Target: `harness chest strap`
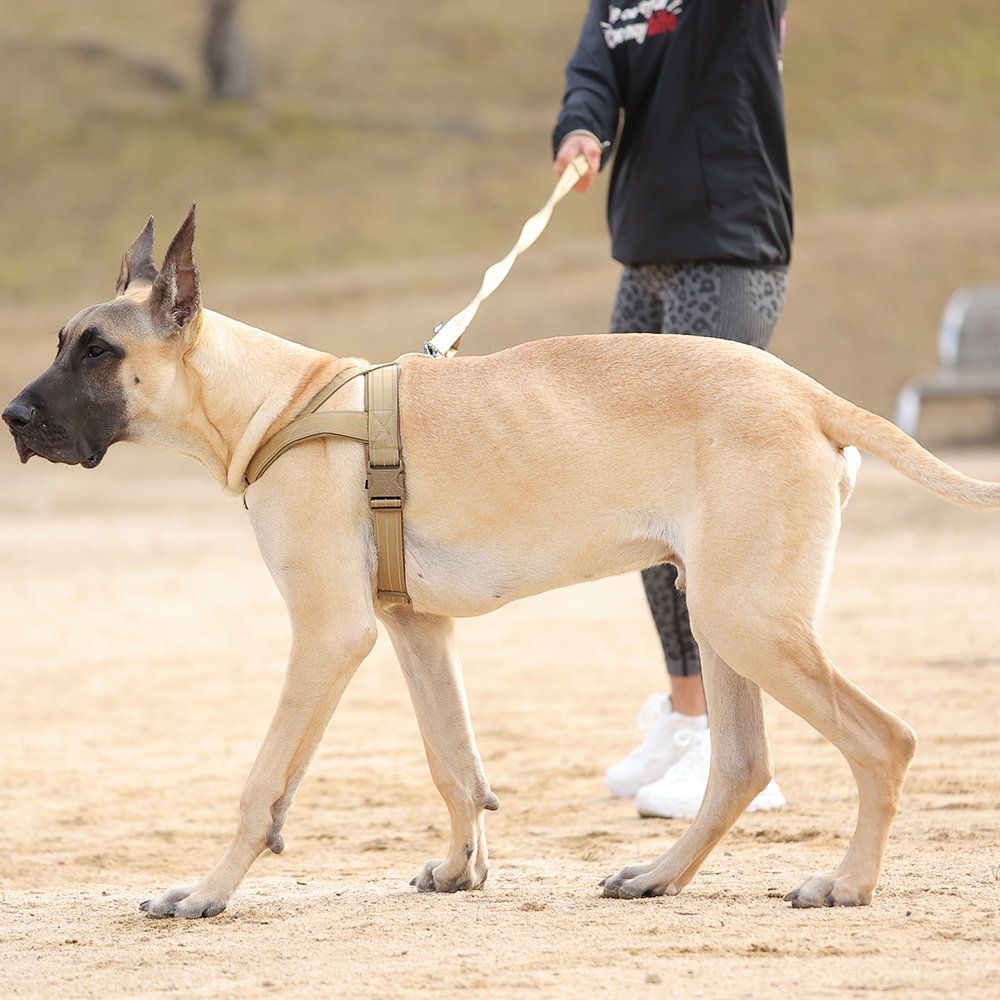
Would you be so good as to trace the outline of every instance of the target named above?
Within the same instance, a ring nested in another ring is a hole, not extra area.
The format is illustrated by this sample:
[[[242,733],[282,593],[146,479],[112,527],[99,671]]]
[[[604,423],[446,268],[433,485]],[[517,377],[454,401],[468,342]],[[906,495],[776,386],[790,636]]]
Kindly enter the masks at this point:
[[[300,442],[327,436],[335,436],[365,442],[368,452],[367,489],[372,515],[378,562],[377,597],[387,603],[410,603],[405,584],[402,518],[404,484],[399,429],[398,388],[400,365],[393,363],[369,368],[352,368],[344,371],[310,401],[303,413],[261,447],[248,465],[246,476],[247,486],[256,481],[282,453]],[[366,411],[337,411],[321,413],[314,412],[350,380],[365,375]]]

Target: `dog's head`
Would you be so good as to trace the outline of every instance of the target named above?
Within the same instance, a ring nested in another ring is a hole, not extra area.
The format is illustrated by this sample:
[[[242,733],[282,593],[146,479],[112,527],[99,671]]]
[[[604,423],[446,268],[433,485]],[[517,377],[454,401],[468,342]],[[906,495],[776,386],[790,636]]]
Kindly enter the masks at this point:
[[[178,354],[200,325],[201,301],[198,273],[192,253],[195,224],[194,205],[170,245],[159,271],[152,258],[154,234],[152,217],[124,255],[114,299],[81,311],[60,330],[56,357],[50,368],[25,388],[6,407],[2,415],[13,436],[22,463],[36,454],[53,462],[96,467],[112,443],[126,439],[129,419],[150,394],[162,393],[174,367],[169,358]]]

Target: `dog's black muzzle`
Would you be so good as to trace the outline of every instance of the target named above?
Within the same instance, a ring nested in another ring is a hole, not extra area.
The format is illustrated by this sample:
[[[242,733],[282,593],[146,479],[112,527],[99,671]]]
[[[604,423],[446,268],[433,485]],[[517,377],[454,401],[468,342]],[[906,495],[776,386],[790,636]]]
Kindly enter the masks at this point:
[[[79,464],[86,468],[95,468],[103,458],[112,440],[118,420],[106,411],[95,420],[76,422],[54,414],[30,394],[30,386],[10,402],[3,412],[2,418],[12,434],[20,461],[25,464],[34,454],[54,463]],[[71,404],[70,409],[79,409],[79,401],[74,401],[76,405]],[[79,429],[73,430],[74,422]]]

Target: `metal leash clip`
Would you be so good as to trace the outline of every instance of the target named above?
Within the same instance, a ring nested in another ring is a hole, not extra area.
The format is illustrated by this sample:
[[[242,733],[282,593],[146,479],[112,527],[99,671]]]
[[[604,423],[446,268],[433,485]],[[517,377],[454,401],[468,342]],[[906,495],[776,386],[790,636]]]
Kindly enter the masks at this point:
[[[446,358],[447,355],[440,351],[431,340],[425,340],[423,347],[424,354],[436,358]],[[444,321],[439,321],[433,328],[432,332],[435,336],[444,328]]]

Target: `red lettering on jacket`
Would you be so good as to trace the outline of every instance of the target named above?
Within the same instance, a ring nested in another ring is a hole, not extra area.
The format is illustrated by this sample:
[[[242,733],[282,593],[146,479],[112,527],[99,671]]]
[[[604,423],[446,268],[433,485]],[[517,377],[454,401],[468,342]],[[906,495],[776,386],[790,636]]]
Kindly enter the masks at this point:
[[[657,11],[649,19],[647,33],[650,36],[674,31],[676,27],[677,19],[675,14],[664,11]]]

